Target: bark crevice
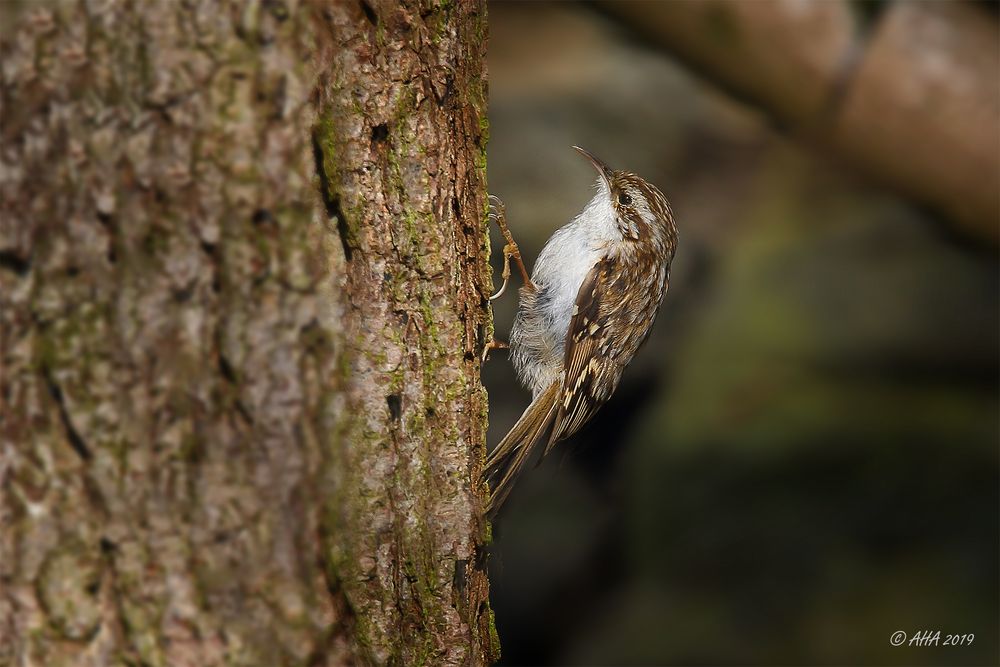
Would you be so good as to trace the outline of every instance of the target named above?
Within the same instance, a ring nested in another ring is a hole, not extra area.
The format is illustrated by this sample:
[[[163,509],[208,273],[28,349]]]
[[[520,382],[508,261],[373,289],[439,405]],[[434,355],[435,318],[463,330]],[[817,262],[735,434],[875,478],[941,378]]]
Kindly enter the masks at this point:
[[[45,369],[43,373],[48,391],[55,404],[59,419],[64,429],[67,441],[76,454],[85,462],[89,462],[93,457],[92,451],[74,425],[66,404],[66,400],[62,388],[54,378],[50,369]]]

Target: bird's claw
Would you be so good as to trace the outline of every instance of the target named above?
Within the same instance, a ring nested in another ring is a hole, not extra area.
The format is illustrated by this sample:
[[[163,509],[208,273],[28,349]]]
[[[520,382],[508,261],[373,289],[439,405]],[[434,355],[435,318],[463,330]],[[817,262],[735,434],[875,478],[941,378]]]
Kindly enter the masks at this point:
[[[509,345],[501,341],[492,340],[485,345],[481,357],[481,363],[486,363],[489,357],[489,352],[494,349],[508,349]]]
[[[499,291],[490,297],[488,301],[493,301],[504,294],[510,277],[510,262],[513,257],[517,265],[523,281],[526,286],[533,290],[537,288],[531,280],[521,258],[519,249],[506,223],[505,206],[501,199],[496,195],[488,194],[489,208],[488,218],[496,222],[506,243],[503,250],[504,262],[502,274],[503,282]]]

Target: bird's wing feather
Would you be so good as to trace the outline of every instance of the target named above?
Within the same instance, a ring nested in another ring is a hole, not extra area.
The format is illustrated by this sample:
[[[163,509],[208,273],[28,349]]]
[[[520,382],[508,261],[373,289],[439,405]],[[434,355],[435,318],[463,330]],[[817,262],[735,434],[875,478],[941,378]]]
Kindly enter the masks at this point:
[[[546,455],[554,443],[571,435],[587,422],[607,399],[617,382],[617,377],[608,385],[609,375],[621,375],[613,354],[608,353],[613,337],[614,314],[621,306],[612,302],[621,295],[615,295],[614,282],[617,271],[616,260],[606,256],[592,267],[580,287],[566,337],[563,381],[554,427],[545,450]]]

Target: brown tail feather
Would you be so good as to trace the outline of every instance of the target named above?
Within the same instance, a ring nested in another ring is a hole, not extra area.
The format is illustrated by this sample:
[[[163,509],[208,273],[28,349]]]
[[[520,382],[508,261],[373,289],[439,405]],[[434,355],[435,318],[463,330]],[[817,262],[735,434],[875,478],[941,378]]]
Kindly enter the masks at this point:
[[[492,481],[499,475],[499,480],[495,485],[491,484],[491,494],[487,507],[487,513],[492,516],[502,504],[510,492],[515,478],[529,456],[534,446],[550,427],[557,413],[557,400],[559,393],[559,383],[552,383],[536,400],[535,398],[515,424],[488,457],[484,469],[484,476]]]

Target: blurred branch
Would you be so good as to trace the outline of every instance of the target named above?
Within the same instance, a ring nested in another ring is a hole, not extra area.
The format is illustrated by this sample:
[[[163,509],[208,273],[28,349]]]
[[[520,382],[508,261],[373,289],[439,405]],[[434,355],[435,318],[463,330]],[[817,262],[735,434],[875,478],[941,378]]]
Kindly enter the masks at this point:
[[[1000,44],[995,17],[978,6],[962,2],[909,2],[889,4],[869,34],[847,1],[795,2],[716,0],[709,2],[604,2],[600,5],[625,25],[661,46],[723,87],[763,108],[801,139],[830,151],[856,169],[947,216],[969,233],[995,242],[999,240],[1000,184]]]

